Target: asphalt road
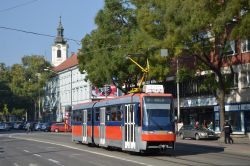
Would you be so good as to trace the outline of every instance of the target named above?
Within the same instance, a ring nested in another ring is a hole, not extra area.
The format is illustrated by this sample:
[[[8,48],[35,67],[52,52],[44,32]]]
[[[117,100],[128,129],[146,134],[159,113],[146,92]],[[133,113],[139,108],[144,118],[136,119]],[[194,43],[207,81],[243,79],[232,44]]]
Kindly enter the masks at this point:
[[[141,155],[122,152],[118,150],[109,150],[102,148],[92,147],[85,145],[73,143],[71,141],[71,135],[64,133],[43,133],[35,132],[30,134],[22,133],[0,133],[0,166],[48,166],[52,165],[67,166],[93,166],[113,166],[127,165],[131,166],[136,165],[158,166],[175,165],[186,165],[191,166],[195,165],[199,166],[204,165],[250,165],[250,157],[239,154],[231,154],[224,151],[223,147],[219,147],[206,145],[197,145],[184,142],[177,142],[175,152],[170,152],[159,154],[143,154]]]

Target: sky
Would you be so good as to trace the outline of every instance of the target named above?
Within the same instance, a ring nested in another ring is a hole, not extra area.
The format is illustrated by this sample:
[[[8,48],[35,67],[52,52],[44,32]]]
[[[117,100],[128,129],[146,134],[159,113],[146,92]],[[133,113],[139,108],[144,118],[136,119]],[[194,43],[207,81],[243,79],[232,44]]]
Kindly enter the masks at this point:
[[[47,37],[50,36],[56,36],[60,15],[64,31],[64,37],[67,38],[79,41],[84,38],[84,36],[96,28],[95,22],[95,17],[98,11],[104,7],[104,0],[0,0],[0,63],[5,63],[6,66],[12,66],[13,64],[20,63],[23,56],[38,55],[46,56],[44,57],[51,63],[51,47],[54,42],[55,37]],[[81,44],[74,41],[68,40],[69,48],[69,54],[76,52],[81,48]],[[49,36],[43,36],[26,33],[25,32],[31,32],[38,34],[44,34]],[[26,31],[21,32],[16,30]],[[10,29],[16,29],[14,30],[8,30]]]

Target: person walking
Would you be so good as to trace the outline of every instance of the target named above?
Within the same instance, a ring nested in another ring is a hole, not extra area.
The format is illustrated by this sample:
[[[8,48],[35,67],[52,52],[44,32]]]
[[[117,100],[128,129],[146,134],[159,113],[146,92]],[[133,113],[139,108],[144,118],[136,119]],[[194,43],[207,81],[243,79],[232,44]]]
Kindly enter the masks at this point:
[[[208,129],[212,131],[213,131],[213,122],[211,120],[208,126]]]
[[[28,134],[31,130],[31,124],[28,122],[26,125],[26,131]]]
[[[228,121],[226,121],[224,125],[225,140],[224,140],[226,145],[228,143],[233,143],[233,140],[230,136],[230,135],[232,132],[232,128]]]

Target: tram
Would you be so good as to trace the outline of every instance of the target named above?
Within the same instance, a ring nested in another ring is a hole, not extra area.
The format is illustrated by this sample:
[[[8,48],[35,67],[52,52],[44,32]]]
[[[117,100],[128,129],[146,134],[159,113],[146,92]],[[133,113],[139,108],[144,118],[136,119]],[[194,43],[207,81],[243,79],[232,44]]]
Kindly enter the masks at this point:
[[[139,93],[131,94],[111,99],[108,99],[75,105],[72,110],[72,141],[76,142],[80,142],[84,144],[93,144],[102,147],[108,147],[119,148],[125,151],[139,152],[148,151],[154,149],[161,150],[174,149],[176,139],[174,118],[173,99],[171,94],[164,94],[162,89],[159,94],[159,88],[154,89],[152,85],[145,88],[146,93]]]

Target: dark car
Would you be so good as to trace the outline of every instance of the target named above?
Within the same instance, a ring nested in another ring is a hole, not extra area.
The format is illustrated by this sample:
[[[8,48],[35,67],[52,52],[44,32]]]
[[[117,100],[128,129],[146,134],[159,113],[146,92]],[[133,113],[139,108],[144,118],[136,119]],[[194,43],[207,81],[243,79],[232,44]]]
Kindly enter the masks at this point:
[[[8,131],[12,128],[11,127],[8,123],[4,122],[0,122],[0,130],[7,131]]]
[[[218,135],[213,131],[205,128],[200,127],[196,128],[194,128],[194,126],[189,125],[185,125],[184,127],[183,125],[179,131],[179,135],[181,139],[190,138],[198,140],[201,139],[218,139]]]
[[[13,128],[17,130],[18,128],[18,130],[23,129],[24,129],[24,125],[26,125],[22,122],[14,122],[14,124]]]
[[[50,122],[46,122],[45,124],[44,122],[41,128],[42,131],[47,131],[45,132],[51,131],[51,125],[54,123]]]

